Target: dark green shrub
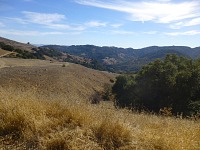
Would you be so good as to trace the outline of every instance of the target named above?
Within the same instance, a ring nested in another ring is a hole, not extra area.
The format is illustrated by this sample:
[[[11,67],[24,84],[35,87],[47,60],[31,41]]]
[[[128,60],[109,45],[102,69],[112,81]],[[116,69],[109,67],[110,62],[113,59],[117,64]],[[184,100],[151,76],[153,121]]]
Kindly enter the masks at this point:
[[[195,110],[200,109],[200,105],[195,105],[195,107],[191,107],[191,102],[196,103],[200,98],[200,60],[195,61],[174,55],[167,55],[164,60],[157,60],[143,67],[134,78],[129,75],[116,77],[117,79],[114,85],[112,90],[115,95],[116,100],[118,106],[123,107],[134,107],[140,110],[142,109],[146,109],[150,111],[159,112],[163,108],[172,108],[173,114],[182,113],[186,115],[190,114],[191,110]]]

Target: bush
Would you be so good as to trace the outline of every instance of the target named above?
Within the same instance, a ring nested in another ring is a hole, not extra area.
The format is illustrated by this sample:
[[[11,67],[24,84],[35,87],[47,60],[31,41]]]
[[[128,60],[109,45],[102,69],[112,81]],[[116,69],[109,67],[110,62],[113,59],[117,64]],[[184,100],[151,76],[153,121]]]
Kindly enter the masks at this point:
[[[117,77],[117,80],[113,87],[113,92],[115,95],[117,101],[117,105],[121,107],[134,107],[140,110],[142,109],[146,109],[150,111],[159,112],[161,108],[172,108],[173,114],[182,113],[186,115],[190,114],[191,109],[190,105],[191,102],[197,102],[200,98],[200,70],[199,63],[200,65],[200,60],[195,61],[174,55],[167,55],[163,61],[159,59],[143,67],[138,73],[135,77],[128,76],[121,76]],[[194,109],[198,109],[195,107],[191,108]]]
[[[97,92],[93,94],[90,99],[92,105],[93,104],[99,104],[101,100],[102,100],[99,92]]]
[[[14,47],[9,45],[4,45],[3,44],[2,49],[10,51],[13,51],[14,49]]]

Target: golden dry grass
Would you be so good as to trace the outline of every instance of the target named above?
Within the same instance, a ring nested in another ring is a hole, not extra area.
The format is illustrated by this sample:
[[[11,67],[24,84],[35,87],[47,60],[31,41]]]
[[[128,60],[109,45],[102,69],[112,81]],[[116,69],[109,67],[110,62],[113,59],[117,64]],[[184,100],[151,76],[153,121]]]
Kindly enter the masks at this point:
[[[103,83],[108,83],[110,78],[114,78],[109,74],[96,71],[75,65],[70,64],[65,67],[61,65],[53,66],[12,67],[0,69],[0,133],[0,149],[16,149],[67,150],[111,150],[109,149],[129,150],[200,150],[200,122],[196,121],[170,117],[166,117],[143,113],[131,112],[125,109],[115,109],[112,103],[104,102],[97,105],[93,105],[87,102],[90,94],[103,88]],[[50,81],[54,79],[55,81]]]
[[[7,51],[0,48],[0,56],[4,55],[8,53],[10,53],[10,51]]]
[[[169,150],[196,150],[200,149],[200,123],[196,121],[187,120],[175,118],[156,116],[156,115],[132,113],[127,110],[117,110],[111,107],[106,106],[102,104],[98,105],[92,105],[88,103],[79,101],[76,102],[64,99],[61,96],[53,100],[43,99],[39,99],[31,92],[16,92],[11,89],[8,90],[0,89],[0,123],[0,148],[15,149],[62,149],[86,149],[108,149],[126,149]]]
[[[48,61],[36,60],[12,59],[0,58],[0,65],[5,67],[0,69],[0,86],[6,89],[11,87],[11,88],[20,90],[25,91],[30,89],[37,95],[45,97],[48,97],[48,99],[52,99],[53,97],[62,96],[73,101],[80,100],[88,100],[92,94],[97,91],[102,91],[104,85],[110,83],[110,79],[114,79],[116,77],[110,73],[97,71],[77,65],[69,63],[57,63],[57,62],[52,63]],[[62,68],[63,64],[66,66]]]

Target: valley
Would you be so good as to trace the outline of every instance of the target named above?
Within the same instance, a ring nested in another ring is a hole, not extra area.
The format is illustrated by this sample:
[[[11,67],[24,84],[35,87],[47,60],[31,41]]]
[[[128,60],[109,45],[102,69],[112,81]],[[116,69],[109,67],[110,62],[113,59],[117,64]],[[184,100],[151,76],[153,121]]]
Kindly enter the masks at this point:
[[[91,104],[91,99],[96,93],[100,93],[105,90],[105,85],[112,86],[116,80],[117,74],[87,68],[78,64],[67,62],[62,62],[55,57],[48,56],[48,60],[13,58],[6,56],[0,59],[0,149],[9,149],[13,150],[20,149],[29,149],[33,150],[37,149],[74,150],[78,149],[83,150],[93,149],[98,150],[108,150],[112,149],[121,150],[143,149],[148,150],[180,150],[185,149],[198,150],[200,146],[200,124],[198,119],[194,118],[184,118],[180,115],[175,116],[156,114],[145,111],[139,112],[135,110],[131,110],[124,108],[116,108],[113,101],[104,101],[100,100],[98,104]],[[122,59],[125,56],[120,53]]]

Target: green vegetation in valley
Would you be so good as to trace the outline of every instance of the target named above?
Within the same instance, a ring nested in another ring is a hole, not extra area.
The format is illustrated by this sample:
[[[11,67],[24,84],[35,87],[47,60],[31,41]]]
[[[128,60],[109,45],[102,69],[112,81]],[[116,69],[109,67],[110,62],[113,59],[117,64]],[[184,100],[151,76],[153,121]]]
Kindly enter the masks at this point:
[[[200,59],[196,60],[196,61],[175,55],[167,55],[163,61],[159,59],[144,66],[135,76],[131,75],[118,76],[117,80],[112,89],[116,99],[116,105],[120,107],[126,107],[135,108],[139,110],[145,110],[152,111],[158,113],[162,109],[167,108],[171,110],[174,115],[176,115],[179,113],[183,113],[183,115],[189,115],[196,114],[200,112]]]
[[[144,65],[149,63],[159,58],[164,59],[167,54],[174,54],[188,58],[197,59],[200,55],[200,47],[192,48],[184,46],[165,46],[161,47],[157,46],[152,46],[139,49],[127,48],[123,48],[104,46],[101,47],[93,45],[74,45],[70,46],[50,45],[46,45],[48,46],[43,46],[41,47],[45,47],[58,50],[62,52],[81,57],[96,60],[101,65],[108,71],[117,72],[124,72],[122,73],[129,72],[138,72]]]

